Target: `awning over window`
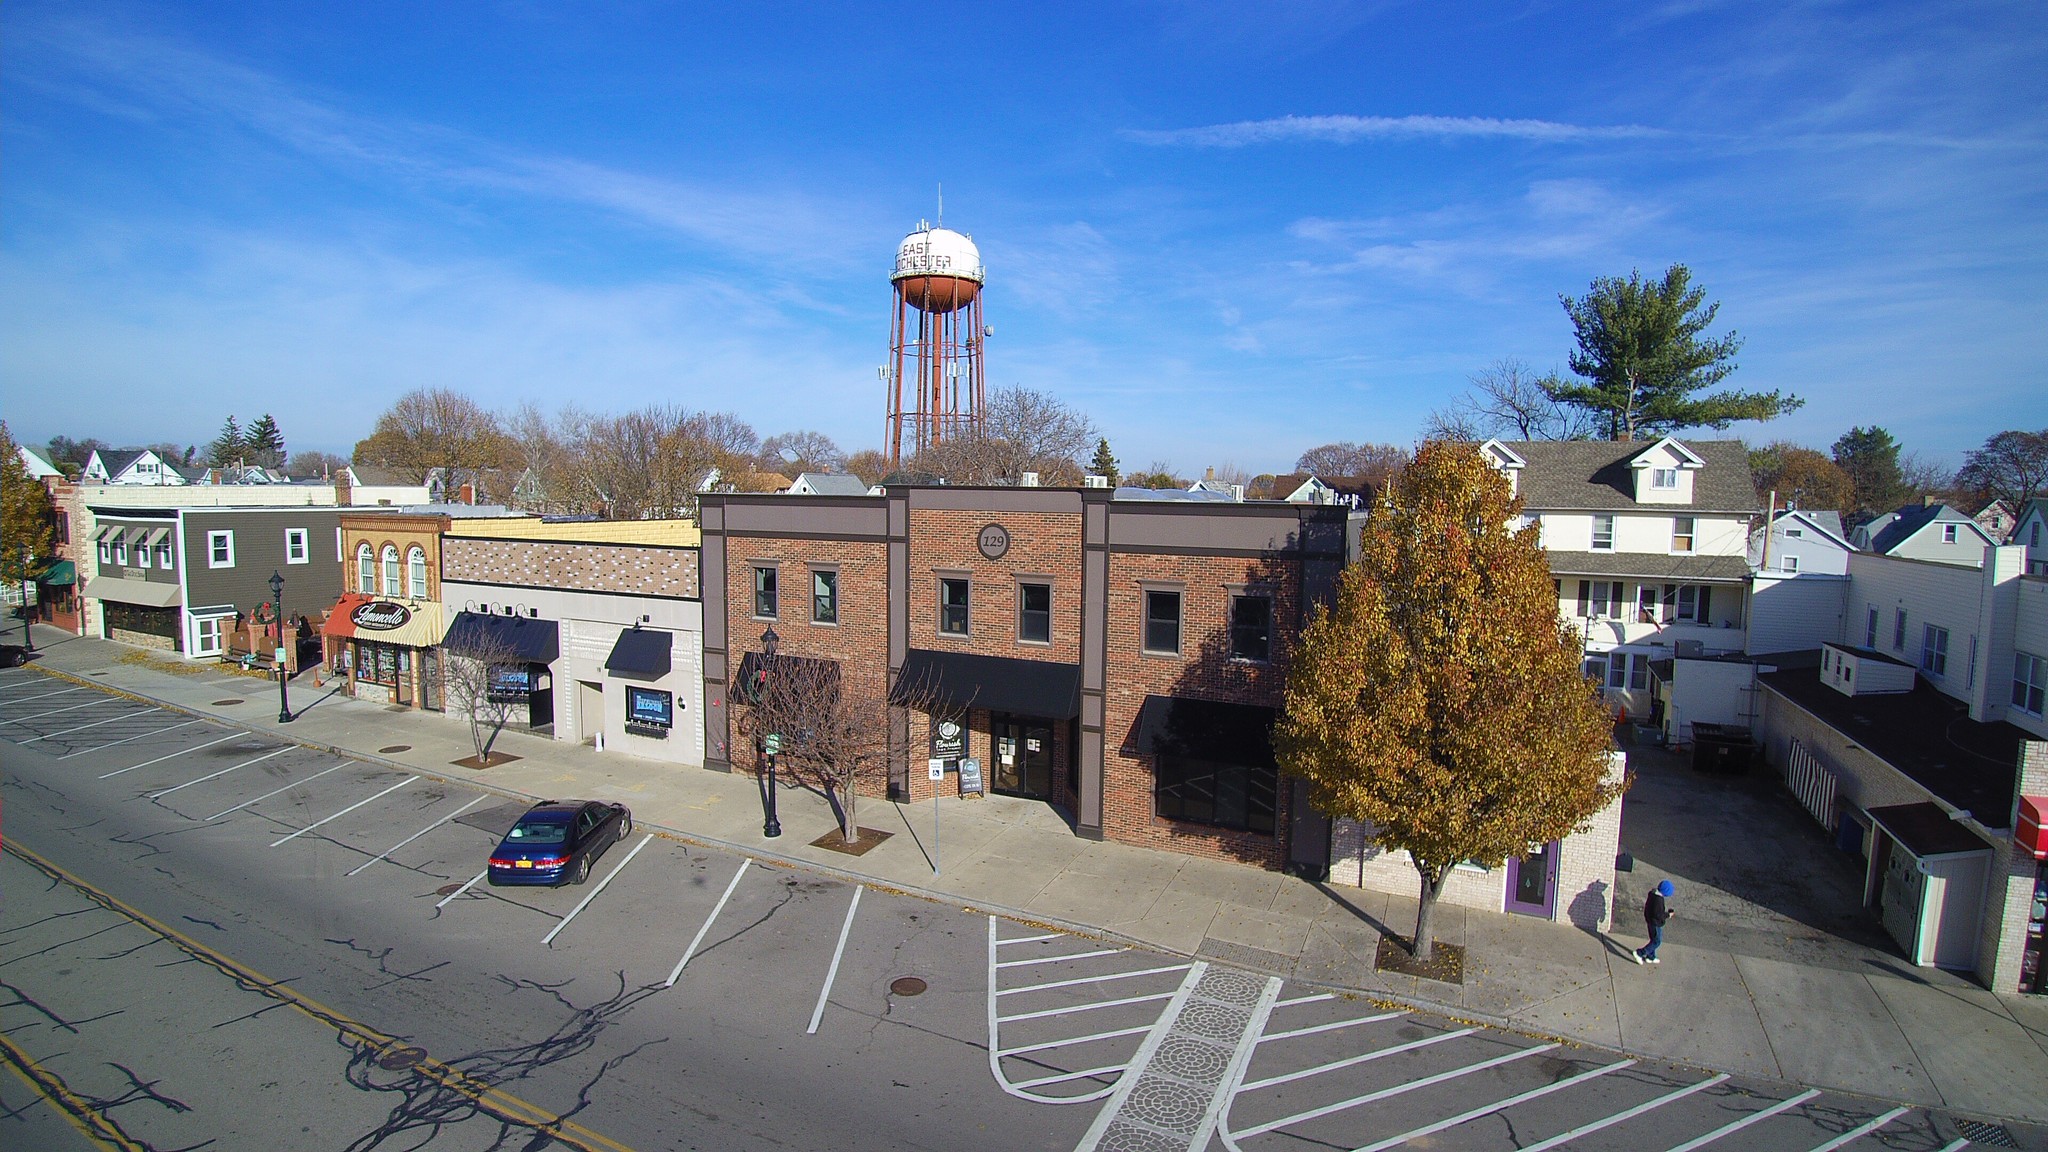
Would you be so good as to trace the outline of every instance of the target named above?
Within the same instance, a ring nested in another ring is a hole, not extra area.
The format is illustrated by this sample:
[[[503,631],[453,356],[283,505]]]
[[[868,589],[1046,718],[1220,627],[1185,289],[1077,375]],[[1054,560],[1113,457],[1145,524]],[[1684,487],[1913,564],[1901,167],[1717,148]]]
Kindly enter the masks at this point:
[[[764,672],[769,676],[798,677],[806,692],[820,692],[835,697],[839,689],[840,665],[835,661],[778,653],[772,660],[758,651],[743,653],[738,675],[731,683],[744,699],[754,699],[754,686],[765,683],[761,678]]]
[[[339,638],[350,638],[356,635],[352,616],[354,609],[374,599],[367,595],[356,593],[343,593],[324,621],[321,630],[324,635]]]
[[[1140,710],[1136,728],[1136,750],[1145,755],[1172,754],[1220,763],[1257,767],[1275,767],[1270,735],[1277,711],[1268,707],[1153,695],[1146,698]]]
[[[417,648],[433,647],[442,643],[447,626],[443,605],[436,601],[382,599],[359,593],[343,593],[321,628],[329,636]]]
[[[56,586],[68,586],[76,583],[75,563],[68,559],[60,559],[52,563],[34,578],[37,584]]]
[[[102,576],[97,576],[88,581],[84,590],[85,597],[158,608],[182,605],[182,591],[177,583],[161,583]]]
[[[515,660],[532,663],[551,663],[559,657],[559,629],[557,621],[518,617],[493,616],[464,611],[457,615],[447,629],[441,645],[451,653],[468,656],[491,654],[491,649],[496,649]],[[366,634],[359,632],[358,638],[366,638]]]
[[[144,546],[154,547],[168,538],[172,529],[168,527],[155,527],[147,530]]]
[[[2048,796],[2023,796],[2019,800],[2019,813],[2015,834],[2016,842],[2038,860],[2048,860],[2048,828],[2044,828],[2044,823],[2048,823]]]
[[[621,632],[604,665],[608,671],[630,676],[653,679],[667,675],[671,670],[672,633],[660,630],[628,629]]]
[[[890,697],[893,704],[934,704],[955,710],[973,708],[1054,720],[1069,719],[1079,714],[1080,666],[1071,664],[949,652],[909,649]]]

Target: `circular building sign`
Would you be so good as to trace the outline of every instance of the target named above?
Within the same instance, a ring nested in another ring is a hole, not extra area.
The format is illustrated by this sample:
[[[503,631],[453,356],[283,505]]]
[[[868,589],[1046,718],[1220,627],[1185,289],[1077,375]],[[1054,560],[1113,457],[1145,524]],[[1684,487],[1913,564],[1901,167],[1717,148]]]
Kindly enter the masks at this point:
[[[1010,546],[1011,540],[1007,529],[1000,525],[991,524],[982,528],[978,536],[978,549],[983,556],[991,560],[999,559],[1006,554]]]
[[[411,613],[404,605],[381,601],[360,605],[351,612],[351,621],[357,628],[372,631],[387,631],[399,629],[409,621]]]

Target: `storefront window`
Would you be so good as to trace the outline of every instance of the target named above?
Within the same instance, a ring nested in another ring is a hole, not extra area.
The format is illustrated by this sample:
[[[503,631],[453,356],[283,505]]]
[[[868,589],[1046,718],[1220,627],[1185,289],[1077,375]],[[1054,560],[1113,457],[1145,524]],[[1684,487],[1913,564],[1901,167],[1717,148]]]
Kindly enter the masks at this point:
[[[629,726],[656,728],[664,733],[673,726],[673,697],[671,693],[662,690],[628,686],[626,690],[627,722]]]
[[[357,640],[355,652],[357,679],[362,682],[379,684],[396,689],[399,679],[399,651],[395,646]]]
[[[1157,760],[1155,797],[1158,814],[1169,819],[1271,835],[1274,831],[1277,774],[1274,768],[1224,764],[1171,755],[1161,755]]]

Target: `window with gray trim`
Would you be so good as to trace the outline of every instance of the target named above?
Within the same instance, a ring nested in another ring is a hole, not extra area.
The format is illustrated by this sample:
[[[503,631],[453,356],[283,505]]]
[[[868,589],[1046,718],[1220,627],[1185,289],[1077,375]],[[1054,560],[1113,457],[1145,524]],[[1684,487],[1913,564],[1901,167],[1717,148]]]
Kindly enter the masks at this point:
[[[2044,689],[2048,689],[2048,660],[2022,651],[2016,651],[2012,684],[2011,700],[2014,707],[2037,717],[2044,714]]]
[[[938,632],[947,635],[965,636],[969,634],[970,622],[970,580],[966,577],[941,577],[938,581]]]
[[[753,614],[755,618],[774,619],[779,615],[779,589],[777,568],[769,565],[756,565],[752,567],[753,577]]]
[[[1250,592],[1231,596],[1230,638],[1232,659],[1265,662],[1271,659],[1272,596],[1264,592]]]
[[[1018,625],[1020,641],[1035,643],[1050,643],[1051,585],[1043,582],[1019,582],[1019,616]]]
[[[1904,651],[1907,623],[1907,613],[1905,609],[1899,607],[1895,612],[1893,646],[1896,651]]]
[[[1144,592],[1145,607],[1143,641],[1143,650],[1149,653],[1179,655],[1181,650],[1182,612],[1182,593],[1174,590],[1149,589]]]
[[[1946,662],[1949,633],[1947,629],[1930,624],[1924,627],[1921,661],[1921,668],[1933,676],[1946,678]]]
[[[838,620],[838,571],[830,569],[813,569],[811,573],[812,587],[812,619],[815,624],[836,624]]]

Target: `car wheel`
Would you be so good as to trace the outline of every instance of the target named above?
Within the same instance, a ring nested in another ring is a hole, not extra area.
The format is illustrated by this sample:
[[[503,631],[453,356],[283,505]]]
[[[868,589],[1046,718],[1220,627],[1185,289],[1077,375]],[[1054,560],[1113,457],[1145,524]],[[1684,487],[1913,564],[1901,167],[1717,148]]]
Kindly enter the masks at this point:
[[[587,856],[579,858],[572,876],[571,883],[581,885],[587,881],[590,870],[590,861]]]
[[[618,842],[623,842],[630,834],[632,827],[631,817],[622,811],[617,838]]]

